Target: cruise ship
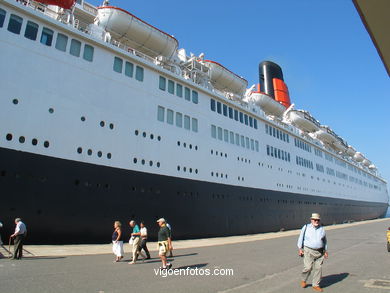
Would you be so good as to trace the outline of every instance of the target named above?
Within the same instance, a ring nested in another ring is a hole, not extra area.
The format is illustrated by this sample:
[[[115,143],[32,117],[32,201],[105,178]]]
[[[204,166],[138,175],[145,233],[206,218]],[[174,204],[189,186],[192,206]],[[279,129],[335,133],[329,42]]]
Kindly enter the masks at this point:
[[[1,192],[0,219],[4,224],[3,239],[11,234],[15,217],[21,217],[28,226],[28,243],[109,243],[114,221],[144,220],[153,239],[157,231],[156,219],[163,217],[171,224],[174,238],[178,239],[248,234],[299,228],[312,212],[320,212],[324,225],[384,217],[389,201],[386,181],[380,177],[377,168],[364,154],[349,144],[330,127],[315,119],[308,111],[297,109],[291,102],[281,67],[269,60],[259,63],[259,82],[251,87],[246,80],[215,60],[208,60],[203,53],[197,56],[180,47],[178,39],[105,0],[99,8],[81,0],[0,0],[0,188]]]

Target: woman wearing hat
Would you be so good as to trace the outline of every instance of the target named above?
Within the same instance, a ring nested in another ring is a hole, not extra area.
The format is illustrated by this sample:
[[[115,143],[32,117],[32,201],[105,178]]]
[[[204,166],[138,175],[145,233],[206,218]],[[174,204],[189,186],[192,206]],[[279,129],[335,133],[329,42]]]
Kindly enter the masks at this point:
[[[324,227],[320,223],[320,215],[317,213],[313,213],[310,219],[312,222],[303,226],[297,243],[299,250],[299,255],[303,256],[304,268],[302,272],[302,280],[300,284],[302,288],[306,288],[307,284],[306,282],[310,274],[313,273],[313,278],[312,287],[315,291],[322,292],[324,291],[319,285],[322,275],[322,266],[324,258],[328,258],[327,247],[327,242],[326,235]]]

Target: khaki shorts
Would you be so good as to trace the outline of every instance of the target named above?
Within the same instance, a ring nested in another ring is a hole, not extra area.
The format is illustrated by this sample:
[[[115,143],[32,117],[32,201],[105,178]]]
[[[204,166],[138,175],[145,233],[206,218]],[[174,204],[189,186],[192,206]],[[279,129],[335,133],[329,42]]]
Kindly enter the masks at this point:
[[[159,240],[158,245],[159,256],[166,256],[167,252],[169,251],[168,246],[168,241],[160,241]]]

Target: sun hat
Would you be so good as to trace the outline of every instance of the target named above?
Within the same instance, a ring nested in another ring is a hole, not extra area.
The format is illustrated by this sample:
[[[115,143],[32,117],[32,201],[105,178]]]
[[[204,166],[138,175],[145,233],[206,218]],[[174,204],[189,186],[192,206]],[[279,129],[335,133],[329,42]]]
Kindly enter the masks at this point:
[[[157,222],[161,222],[165,223],[166,222],[164,218],[161,218],[157,220]]]
[[[312,213],[311,218],[311,219],[315,219],[320,220],[320,214],[316,213]]]

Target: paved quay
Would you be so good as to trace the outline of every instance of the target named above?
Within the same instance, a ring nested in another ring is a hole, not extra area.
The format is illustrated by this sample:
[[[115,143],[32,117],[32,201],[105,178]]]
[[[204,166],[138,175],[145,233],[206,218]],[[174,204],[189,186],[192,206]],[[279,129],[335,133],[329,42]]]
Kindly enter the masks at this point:
[[[157,255],[155,243],[149,243],[153,260],[129,266],[130,249],[129,245],[125,246],[125,262],[113,263],[114,257],[111,253],[111,245],[25,246],[26,250],[34,254],[20,261],[13,261],[6,258],[0,259],[0,293],[25,292],[95,292],[99,293],[114,292],[227,292],[314,292],[310,287],[303,289],[299,287],[299,279],[302,268],[302,259],[298,257],[296,244],[299,230],[230,237],[194,240],[174,241],[173,268],[179,269],[167,276],[161,275],[158,270],[160,263]],[[390,292],[390,255],[386,248],[386,231],[390,223],[390,218],[377,220],[330,226],[326,227],[329,245],[329,259],[325,261],[323,268],[323,277],[321,285],[325,292]]]

